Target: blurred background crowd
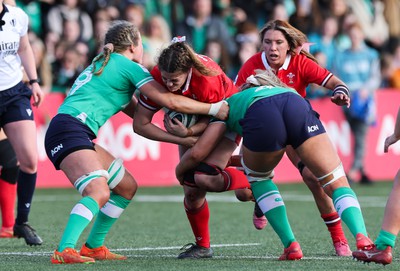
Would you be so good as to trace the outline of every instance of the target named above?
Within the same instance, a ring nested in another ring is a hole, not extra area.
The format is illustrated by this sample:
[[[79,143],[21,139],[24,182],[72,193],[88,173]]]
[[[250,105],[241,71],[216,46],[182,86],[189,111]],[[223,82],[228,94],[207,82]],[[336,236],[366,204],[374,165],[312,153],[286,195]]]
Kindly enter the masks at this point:
[[[88,63],[101,49],[104,35],[110,23],[117,19],[124,19],[132,22],[139,27],[143,37],[144,49],[144,65],[150,69],[156,64],[157,54],[170,43],[172,36],[186,36],[187,40],[198,53],[206,54],[219,63],[232,80],[243,63],[260,49],[258,31],[268,21],[272,19],[286,20],[306,34],[311,42],[310,50],[317,58],[320,64],[333,71],[332,66],[336,53],[347,49],[352,45],[348,27],[357,21],[362,28],[365,44],[378,52],[381,73],[380,88],[396,88],[400,90],[400,15],[400,0],[220,0],[41,0],[37,1],[25,0],[16,0],[17,6],[21,7],[30,17],[30,40],[35,54],[40,82],[45,93],[58,92],[67,93],[76,77]],[[327,93],[311,86],[309,93],[311,98],[323,96]]]

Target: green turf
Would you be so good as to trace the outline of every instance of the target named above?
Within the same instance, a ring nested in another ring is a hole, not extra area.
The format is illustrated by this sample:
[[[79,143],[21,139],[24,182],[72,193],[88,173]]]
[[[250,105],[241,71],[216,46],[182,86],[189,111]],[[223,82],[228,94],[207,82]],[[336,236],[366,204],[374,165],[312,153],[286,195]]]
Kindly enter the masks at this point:
[[[38,189],[35,194],[30,221],[45,242],[39,247],[28,247],[22,239],[0,239],[0,270],[46,271],[51,270],[105,270],[109,271],[140,270],[309,270],[400,270],[400,253],[395,249],[393,263],[385,267],[374,264],[366,265],[348,258],[335,257],[329,234],[318,213],[310,193],[304,184],[279,185],[287,207],[290,221],[296,237],[303,249],[304,259],[294,262],[276,261],[283,250],[282,245],[270,226],[261,231],[255,230],[251,222],[253,203],[241,203],[236,201],[233,193],[209,193],[211,243],[214,247],[215,255],[214,259],[198,260],[177,260],[176,257],[181,246],[194,241],[182,205],[182,187],[152,188],[140,188],[134,201],[109,233],[106,244],[112,251],[117,251],[128,256],[128,260],[116,262],[97,262],[91,265],[50,265],[50,255],[57,246],[71,208],[80,198],[79,193],[72,189]],[[375,239],[379,230],[387,197],[391,187],[391,182],[381,182],[368,186],[354,185],[354,189],[358,195],[371,237]],[[345,231],[352,249],[356,246],[354,240],[345,226]],[[79,249],[88,233],[88,228],[78,242]]]

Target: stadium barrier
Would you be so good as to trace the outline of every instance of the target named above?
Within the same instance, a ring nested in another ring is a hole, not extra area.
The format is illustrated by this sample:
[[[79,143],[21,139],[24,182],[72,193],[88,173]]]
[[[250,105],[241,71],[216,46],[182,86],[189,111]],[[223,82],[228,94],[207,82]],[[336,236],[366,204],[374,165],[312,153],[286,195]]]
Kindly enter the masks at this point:
[[[176,145],[148,140],[134,133],[132,127],[132,120],[120,112],[111,118],[100,130],[96,142],[107,149],[114,155],[123,159],[125,167],[132,173],[140,186],[167,186],[178,185],[174,172],[175,166],[178,162],[178,153]],[[367,138],[367,147],[365,161],[366,173],[374,180],[385,180],[392,179],[400,166],[400,143],[393,145],[388,154],[384,154],[383,149],[384,140],[394,129],[395,120],[400,102],[400,91],[389,89],[377,91],[377,122],[369,131]],[[56,113],[57,109],[64,99],[63,94],[51,93],[45,97],[44,102],[39,109],[34,109],[38,137],[39,159],[37,187],[70,187],[69,182],[61,171],[56,171],[48,159],[44,149],[44,138],[48,123]],[[349,169],[352,157],[352,148],[353,140],[349,126],[344,117],[341,108],[331,103],[329,97],[311,101],[313,108],[320,113],[323,123],[343,162],[345,169]],[[275,171],[276,174],[274,180],[278,183],[301,181],[300,174],[285,155]],[[155,123],[162,127],[163,113],[159,112],[155,116]]]

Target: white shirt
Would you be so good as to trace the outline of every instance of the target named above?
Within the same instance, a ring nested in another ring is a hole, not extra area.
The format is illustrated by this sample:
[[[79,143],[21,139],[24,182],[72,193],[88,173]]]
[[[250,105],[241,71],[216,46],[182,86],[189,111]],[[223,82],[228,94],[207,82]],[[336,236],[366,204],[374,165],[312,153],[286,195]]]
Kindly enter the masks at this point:
[[[18,54],[18,51],[21,37],[27,34],[29,20],[27,14],[19,8],[7,5],[3,5],[3,9],[5,9],[5,13],[2,19],[6,23],[2,27],[2,31],[0,31],[0,91],[8,89],[19,83],[22,79],[23,75],[21,67],[21,60]]]

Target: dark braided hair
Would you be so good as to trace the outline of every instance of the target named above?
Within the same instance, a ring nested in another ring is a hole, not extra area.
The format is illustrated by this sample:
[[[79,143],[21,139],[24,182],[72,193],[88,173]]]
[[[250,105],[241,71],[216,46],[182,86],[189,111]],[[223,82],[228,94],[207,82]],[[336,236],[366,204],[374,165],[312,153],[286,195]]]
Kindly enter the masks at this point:
[[[203,75],[210,76],[214,76],[220,73],[218,70],[211,69],[205,66],[199,59],[199,57],[189,45],[185,42],[177,42],[173,43],[162,51],[158,59],[158,66],[160,70],[166,72],[170,73],[181,72],[185,73],[189,71],[193,67]]]
[[[100,75],[107,64],[109,60],[111,53],[115,52],[119,53],[125,51],[130,45],[139,46],[139,39],[140,35],[139,31],[136,26],[131,23],[127,21],[122,20],[118,20],[113,22],[111,26],[108,30],[105,36],[103,52],[94,58],[92,62],[93,68],[93,73],[96,75]],[[96,62],[100,61],[100,60],[104,58],[102,65],[98,71],[96,71]]]

